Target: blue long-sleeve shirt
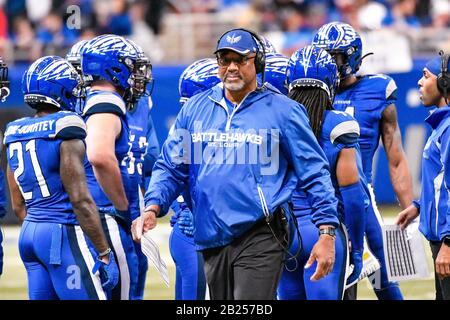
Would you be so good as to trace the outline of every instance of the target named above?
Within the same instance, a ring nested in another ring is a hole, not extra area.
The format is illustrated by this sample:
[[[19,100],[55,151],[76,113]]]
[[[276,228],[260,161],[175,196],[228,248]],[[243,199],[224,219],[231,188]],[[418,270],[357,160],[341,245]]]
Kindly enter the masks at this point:
[[[217,85],[211,89],[193,97],[184,105],[177,118],[174,131],[168,138],[162,148],[161,154],[154,166],[150,184],[145,195],[145,207],[154,204],[160,205],[164,215],[173,201],[188,184],[190,189],[193,209],[195,230],[194,239],[199,250],[227,245],[250,229],[256,222],[273,213],[281,205],[290,200],[293,191],[299,182],[308,195],[313,208],[312,221],[318,226],[324,224],[339,225],[336,212],[337,202],[329,173],[327,160],[312,131],[304,107],[284,96],[267,89],[252,91],[230,114],[225,101],[223,89]]]
[[[450,208],[449,203],[450,181],[450,106],[446,106],[435,110],[425,121],[432,126],[433,130],[426,144],[423,152],[422,169],[422,189],[420,201],[420,222],[419,229],[429,241],[439,241],[446,236],[450,236]]]

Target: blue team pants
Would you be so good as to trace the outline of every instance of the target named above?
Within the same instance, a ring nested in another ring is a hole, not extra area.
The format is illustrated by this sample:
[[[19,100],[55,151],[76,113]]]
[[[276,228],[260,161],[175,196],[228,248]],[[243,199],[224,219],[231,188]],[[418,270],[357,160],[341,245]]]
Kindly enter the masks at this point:
[[[381,225],[383,224],[382,218],[377,208],[374,194],[372,186],[369,183],[368,187],[371,197],[371,206],[367,212],[366,227],[366,239],[370,250],[379,261],[381,268],[373,274],[368,277],[379,300],[402,300],[403,298],[398,282],[390,282],[388,279],[387,270],[383,247],[383,242]]]
[[[134,242],[135,251],[137,256],[138,264],[138,277],[134,295],[133,299],[136,300],[143,300],[145,288],[146,279],[146,275],[148,270],[148,260],[144,253],[142,252],[141,245],[140,243]]]
[[[175,224],[172,231],[169,244],[171,255],[176,267],[175,300],[204,300],[206,291],[206,280],[203,266],[204,264],[202,254],[196,251],[194,242],[192,237],[189,237],[181,232],[178,227],[178,224]]]
[[[106,214],[100,213],[101,222],[106,237],[111,248],[114,253],[119,270],[119,282],[113,290],[112,293],[112,300],[135,300],[135,295],[138,276],[138,261],[130,228],[113,216]],[[89,243],[91,248],[93,248],[93,244]]]
[[[297,217],[297,221],[301,238],[300,241],[296,232],[291,236],[293,240],[289,250],[291,256],[287,256],[288,261],[286,261],[278,288],[278,299],[283,300],[342,300],[345,285],[345,276],[347,261],[347,239],[341,226],[336,230],[335,251],[335,263],[332,272],[323,278],[317,281],[311,281],[310,278],[314,273],[317,266],[317,261],[307,269],[303,269],[308,259],[313,247],[319,238],[318,229],[311,221],[311,216],[307,216]],[[303,247],[300,253],[296,258],[288,259],[297,253],[299,244]]]
[[[90,250],[80,226],[51,223],[23,221],[19,239],[19,253],[27,271],[29,299],[34,300],[51,300],[66,299],[84,300],[88,299],[99,300],[105,300],[109,294],[103,290],[98,273],[94,276],[91,271],[95,263],[96,253]]]

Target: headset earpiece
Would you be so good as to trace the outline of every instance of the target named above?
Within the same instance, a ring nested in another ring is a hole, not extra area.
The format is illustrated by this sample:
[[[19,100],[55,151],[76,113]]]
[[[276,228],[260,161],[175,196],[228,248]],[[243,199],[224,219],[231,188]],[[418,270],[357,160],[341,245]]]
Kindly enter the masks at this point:
[[[443,95],[446,100],[447,96],[450,92],[450,76],[448,70],[449,54],[443,54],[445,53],[441,50],[438,54],[442,56],[441,63],[441,69],[439,74],[437,77],[437,85],[439,92]]]

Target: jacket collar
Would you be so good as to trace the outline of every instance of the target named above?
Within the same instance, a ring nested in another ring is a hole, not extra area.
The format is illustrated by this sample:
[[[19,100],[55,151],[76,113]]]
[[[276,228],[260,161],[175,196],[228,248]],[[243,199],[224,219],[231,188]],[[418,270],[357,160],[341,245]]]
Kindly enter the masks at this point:
[[[441,122],[450,115],[450,106],[444,106],[446,107],[437,108],[433,111],[432,112],[425,120],[433,129],[436,129]]]
[[[270,91],[264,86],[258,88],[247,95],[243,100],[240,105],[239,109],[242,109],[250,105],[256,101],[261,99],[269,95]],[[212,92],[210,93],[209,98],[215,102],[223,107],[227,108],[225,100],[224,87],[220,83],[212,88]]]

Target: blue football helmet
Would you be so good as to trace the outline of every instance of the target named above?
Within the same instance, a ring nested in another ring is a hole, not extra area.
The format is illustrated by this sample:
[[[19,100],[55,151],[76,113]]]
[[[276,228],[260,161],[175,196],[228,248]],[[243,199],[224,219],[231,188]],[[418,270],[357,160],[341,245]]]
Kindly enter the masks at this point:
[[[143,82],[150,81],[152,68],[149,60],[145,55],[142,50],[133,43],[119,36],[113,35],[101,35],[90,40],[84,47],[82,54],[82,71],[85,76],[92,76],[93,80],[107,80],[126,91],[130,89],[129,98],[135,98],[135,95],[143,94],[146,86]]]
[[[285,78],[286,70],[288,65],[289,59],[283,55],[278,53],[270,53],[266,55],[265,76],[265,82],[269,83],[276,88],[283,94],[287,95],[288,91],[285,82]],[[258,81],[261,82],[261,75],[258,74]]]
[[[10,94],[8,76],[8,68],[6,64],[0,56],[0,99],[3,103],[9,95]]]
[[[66,60],[75,68],[80,75],[82,75],[81,64],[82,53],[84,49],[88,42],[88,40],[80,40],[72,46],[66,56]]]
[[[342,54],[344,58],[344,64],[339,66],[339,70],[341,78],[344,78],[352,74],[354,74],[359,70],[362,60],[362,43],[360,35],[355,31],[353,27],[348,24],[340,22],[332,22],[322,26],[314,37],[312,44],[327,50],[333,56],[338,53]]]
[[[37,108],[38,105],[45,103],[56,107],[62,110],[75,111],[76,102],[81,88],[83,84],[80,77],[74,68],[69,62],[62,58],[57,56],[45,56],[35,61],[25,72],[22,79],[22,91],[24,95],[24,101],[33,108]]]
[[[333,58],[326,50],[310,45],[296,51],[290,58],[286,74],[286,81],[290,92],[293,88],[300,87],[317,87],[326,91],[331,102],[333,102],[336,89],[339,85],[339,77],[338,68]]]
[[[277,53],[275,48],[271,42],[265,37],[263,36],[259,36],[260,40],[261,40],[262,44],[264,47],[265,54]],[[267,61],[266,62],[267,64]]]
[[[218,67],[217,62],[213,59],[208,58],[199,60],[193,63],[186,68],[181,75],[179,81],[179,86],[180,102],[182,105],[190,98],[195,95],[199,93],[207,90],[211,88],[221,81],[218,75]]]

